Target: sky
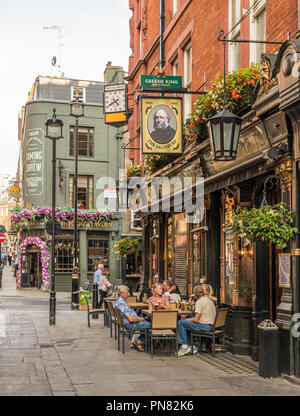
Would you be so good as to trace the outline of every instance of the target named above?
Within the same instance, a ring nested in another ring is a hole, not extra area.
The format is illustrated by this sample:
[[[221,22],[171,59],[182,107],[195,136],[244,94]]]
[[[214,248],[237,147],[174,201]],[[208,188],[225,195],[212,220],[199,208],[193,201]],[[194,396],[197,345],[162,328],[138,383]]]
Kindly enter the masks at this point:
[[[48,2],[41,0],[11,0],[7,2],[1,1],[0,10],[0,82],[1,87],[0,110],[0,173],[8,173],[12,178],[16,175],[20,142],[17,137],[18,119],[18,113],[26,102],[30,90],[35,79],[39,75],[58,75],[58,69],[51,65],[53,56],[59,57],[59,31],[51,29],[44,29],[44,27],[61,26],[63,36],[61,52],[61,69],[67,78],[103,81],[103,74],[107,62],[111,61],[113,65],[122,66],[126,72],[128,68],[128,60],[131,53],[129,46],[129,21],[131,13],[128,7],[128,0],[52,0]]]

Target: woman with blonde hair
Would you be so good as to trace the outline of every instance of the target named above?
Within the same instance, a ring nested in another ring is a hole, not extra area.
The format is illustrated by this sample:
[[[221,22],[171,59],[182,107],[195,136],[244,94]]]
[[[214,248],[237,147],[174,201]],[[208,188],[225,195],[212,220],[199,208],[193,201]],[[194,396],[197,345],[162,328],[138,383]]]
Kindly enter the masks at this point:
[[[209,284],[205,284],[201,285],[204,287],[205,296],[207,296],[210,300],[216,304],[218,300],[217,298],[213,296],[213,289],[211,285]]]
[[[149,305],[149,309],[148,307],[149,312],[150,312],[154,309],[157,304],[160,310],[161,309],[170,309],[170,304],[168,295],[163,294],[163,285],[160,283],[155,283],[152,287],[151,289],[153,294],[147,301]]]

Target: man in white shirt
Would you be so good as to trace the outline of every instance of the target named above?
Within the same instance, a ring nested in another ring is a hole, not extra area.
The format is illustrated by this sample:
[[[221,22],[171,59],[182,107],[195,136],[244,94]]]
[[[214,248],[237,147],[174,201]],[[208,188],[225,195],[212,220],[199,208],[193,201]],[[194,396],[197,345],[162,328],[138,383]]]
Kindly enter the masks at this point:
[[[188,336],[188,332],[193,330],[210,332],[213,328],[213,324],[216,316],[216,309],[214,304],[205,294],[203,286],[196,286],[194,289],[194,293],[197,300],[195,306],[195,316],[192,318],[184,320],[180,320],[178,323],[178,344],[181,344],[181,347],[178,352],[178,356],[183,356],[189,354],[191,351],[190,341]]]
[[[104,284],[104,280],[106,280],[106,273],[103,264],[98,264],[98,269],[95,271],[94,276],[94,283],[98,283],[98,287],[100,298],[98,306],[98,309],[100,309],[102,305],[103,301],[103,299],[106,295],[107,290],[107,286]]]

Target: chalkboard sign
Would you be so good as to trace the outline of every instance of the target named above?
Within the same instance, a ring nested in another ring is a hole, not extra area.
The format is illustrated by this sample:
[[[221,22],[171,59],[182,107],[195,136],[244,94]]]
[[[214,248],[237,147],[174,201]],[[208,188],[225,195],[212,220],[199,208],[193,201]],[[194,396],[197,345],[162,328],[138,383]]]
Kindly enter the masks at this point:
[[[283,287],[290,288],[291,283],[290,280],[291,263],[290,262],[291,260],[290,253],[281,253],[278,258],[279,268],[279,287]]]

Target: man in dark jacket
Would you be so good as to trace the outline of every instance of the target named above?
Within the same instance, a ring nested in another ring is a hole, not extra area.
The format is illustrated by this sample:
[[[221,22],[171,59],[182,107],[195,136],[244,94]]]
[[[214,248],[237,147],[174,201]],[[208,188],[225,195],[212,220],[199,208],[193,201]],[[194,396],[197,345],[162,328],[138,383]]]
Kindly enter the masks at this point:
[[[154,129],[155,129],[151,134],[152,139],[161,144],[163,144],[167,143],[171,140],[172,140],[175,135],[176,131],[171,127],[169,125],[170,118],[165,109],[160,109],[155,112],[154,117]]]

